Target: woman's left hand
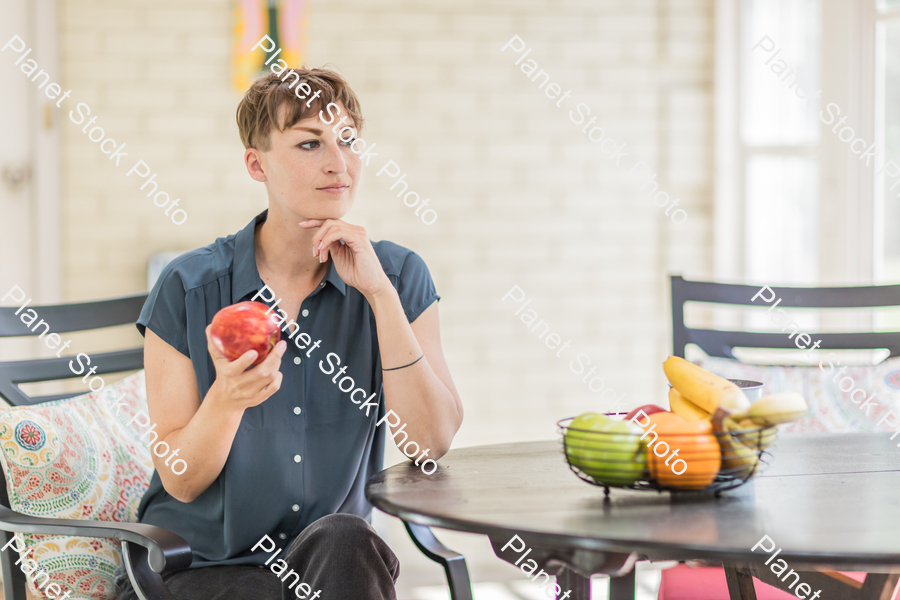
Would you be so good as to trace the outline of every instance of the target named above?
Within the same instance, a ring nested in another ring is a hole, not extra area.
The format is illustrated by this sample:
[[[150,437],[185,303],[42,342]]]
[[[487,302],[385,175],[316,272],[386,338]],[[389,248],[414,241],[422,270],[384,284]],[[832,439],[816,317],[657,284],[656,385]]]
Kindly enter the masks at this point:
[[[299,224],[304,229],[320,228],[313,237],[312,253],[323,263],[331,256],[334,261],[335,267],[342,280],[368,297],[376,295],[383,290],[392,286],[384,271],[364,228],[360,226],[350,224],[338,219],[321,220],[317,219],[310,219]]]

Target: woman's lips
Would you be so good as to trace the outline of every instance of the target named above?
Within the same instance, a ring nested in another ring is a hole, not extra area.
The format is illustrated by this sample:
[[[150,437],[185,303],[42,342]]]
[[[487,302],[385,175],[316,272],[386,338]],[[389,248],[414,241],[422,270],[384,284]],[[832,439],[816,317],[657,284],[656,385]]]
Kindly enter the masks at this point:
[[[337,195],[342,193],[350,187],[346,185],[336,185],[334,186],[330,186],[322,188],[316,188],[319,190],[328,193]]]

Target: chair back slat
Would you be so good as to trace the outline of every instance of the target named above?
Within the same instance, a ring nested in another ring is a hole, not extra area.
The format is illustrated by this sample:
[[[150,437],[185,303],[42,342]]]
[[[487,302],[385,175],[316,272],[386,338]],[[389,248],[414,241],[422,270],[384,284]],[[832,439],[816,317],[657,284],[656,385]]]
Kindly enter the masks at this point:
[[[686,327],[684,319],[684,303],[691,302],[749,306],[766,306],[758,300],[752,303],[751,298],[760,290],[761,286],[689,281],[679,276],[671,276],[671,287],[673,323],[673,353],[684,358],[686,344],[694,343],[710,356],[729,358],[735,358],[732,352],[734,347],[761,348],[797,348],[795,340],[785,333],[739,332]],[[778,307],[805,308],[864,308],[900,306],[900,285],[879,286],[801,288],[795,287],[771,288],[781,300]],[[821,348],[855,350],[888,349],[891,357],[900,356],[900,332],[818,333],[809,332],[809,337],[822,341]]]
[[[10,337],[34,335],[21,320],[21,316],[31,309],[38,313],[39,319],[49,324],[51,332],[62,333],[77,331],[84,331],[134,323],[139,315],[148,294],[140,293],[99,301],[56,305],[15,307],[0,307],[0,337]]]
[[[44,402],[71,397],[75,394],[69,393],[31,397],[19,388],[19,384],[65,379],[82,376],[74,375],[68,364],[73,360],[70,356],[61,358],[41,359],[26,361],[16,361],[0,362],[0,394],[12,404],[18,406],[32,405]],[[97,366],[96,375],[143,369],[143,348],[91,354],[91,366]]]
[[[31,331],[21,320],[21,315],[31,307],[40,318],[50,325],[50,332],[59,333],[90,330],[136,323],[148,293],[139,293],[121,297],[93,302],[27,307],[16,316],[17,307],[0,307],[0,337],[38,336],[46,329],[42,327],[37,331]],[[79,378],[69,367],[72,357],[0,362],[0,396],[15,406],[26,406],[73,396],[78,394],[56,394],[32,397],[19,388],[19,384]],[[98,367],[94,375],[143,369],[143,348],[132,348],[118,351],[91,354],[91,367]]]

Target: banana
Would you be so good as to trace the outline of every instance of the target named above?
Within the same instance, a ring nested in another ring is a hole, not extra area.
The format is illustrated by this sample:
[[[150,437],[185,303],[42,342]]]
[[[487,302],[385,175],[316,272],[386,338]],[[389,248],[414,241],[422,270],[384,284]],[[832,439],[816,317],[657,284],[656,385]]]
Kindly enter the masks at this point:
[[[669,390],[668,396],[671,412],[688,419],[695,420],[710,420],[711,414],[704,410],[683,396],[674,387]]]
[[[748,418],[760,426],[771,426],[791,422],[802,418],[807,411],[808,407],[802,396],[795,392],[783,392],[763,397],[756,401],[743,414],[732,414],[733,418],[738,421]]]
[[[730,417],[726,416],[722,418],[714,418],[712,422],[721,451],[722,457],[722,467],[719,474],[732,476],[741,479],[746,479],[750,477],[757,466],[759,455],[758,451],[741,443],[737,436],[731,433],[732,430],[739,430],[740,426]]]
[[[680,394],[702,409],[711,414],[715,414],[717,409],[721,409],[727,413],[744,413],[750,410],[751,406],[749,401],[743,391],[736,385],[728,380],[711,373],[679,357],[671,356],[663,364],[665,373],[669,381]]]
[[[752,449],[766,449],[770,447],[774,444],[776,437],[776,430],[773,426],[764,430],[750,418],[745,418],[737,422],[737,431],[745,431],[745,433],[735,434],[742,444]]]

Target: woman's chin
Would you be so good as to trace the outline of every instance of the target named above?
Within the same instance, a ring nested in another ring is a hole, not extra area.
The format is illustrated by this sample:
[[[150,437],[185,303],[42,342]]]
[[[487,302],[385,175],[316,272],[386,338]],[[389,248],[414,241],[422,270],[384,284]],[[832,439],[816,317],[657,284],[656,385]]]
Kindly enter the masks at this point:
[[[340,209],[336,207],[319,207],[299,206],[291,211],[306,220],[318,220],[341,219],[349,211]]]

